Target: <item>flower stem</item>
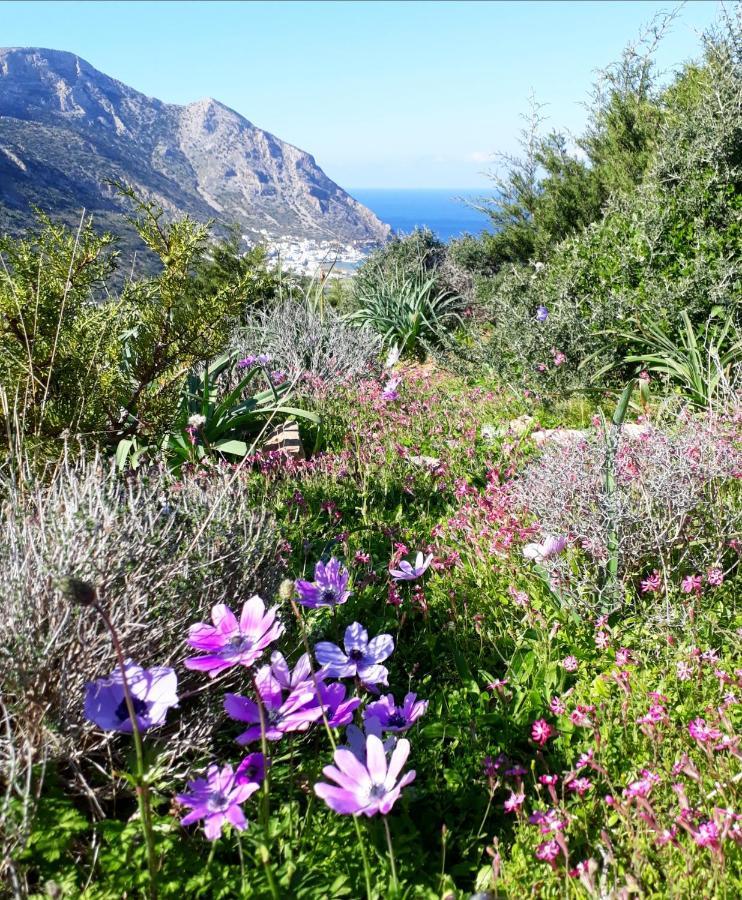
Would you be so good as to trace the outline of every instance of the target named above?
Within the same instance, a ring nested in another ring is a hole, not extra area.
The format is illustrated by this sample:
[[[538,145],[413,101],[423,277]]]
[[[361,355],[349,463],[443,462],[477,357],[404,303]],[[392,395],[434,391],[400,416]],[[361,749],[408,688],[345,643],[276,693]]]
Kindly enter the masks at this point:
[[[393,891],[395,896],[398,896],[399,892],[399,885],[393,848],[387,815],[382,815],[386,836],[390,862],[391,866],[392,882]]]
[[[149,787],[146,781],[143,746],[141,734],[137,721],[134,704],[126,674],[126,662],[119,637],[108,615],[97,600],[92,605],[101,617],[110,632],[122,677],[122,684],[127,711],[131,722],[136,762],[135,780],[136,784],[135,790],[147,855],[149,879],[149,900],[157,900],[157,863],[154,836],[152,827],[151,806]]]
[[[265,833],[265,839],[269,841],[269,829],[270,807],[269,793],[270,789],[269,782],[269,765],[266,732],[266,716],[265,709],[259,689],[255,678],[253,675],[253,681],[260,718],[261,738],[261,749],[263,756],[264,764],[263,793],[261,804],[261,824]]]
[[[354,815],[352,818],[363,863],[367,900],[373,900],[370,867],[361,829],[357,819]],[[295,601],[291,600],[292,609],[298,622],[309,664],[311,674],[318,697],[319,695],[319,681],[314,668],[305,625],[303,617],[299,608]],[[328,721],[324,707],[322,713],[322,719],[334,752],[338,747]]]

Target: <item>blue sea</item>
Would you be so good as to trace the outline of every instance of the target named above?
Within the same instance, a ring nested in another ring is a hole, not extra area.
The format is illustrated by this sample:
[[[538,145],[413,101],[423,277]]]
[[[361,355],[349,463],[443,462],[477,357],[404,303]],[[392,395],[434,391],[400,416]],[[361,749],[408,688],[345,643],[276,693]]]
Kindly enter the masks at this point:
[[[349,190],[350,194],[374,212],[382,221],[388,223],[396,233],[409,233],[417,227],[428,227],[444,242],[467,233],[476,234],[489,227],[490,218],[466,205],[465,200],[474,201],[488,194],[485,188],[481,191],[446,189],[361,189]]]

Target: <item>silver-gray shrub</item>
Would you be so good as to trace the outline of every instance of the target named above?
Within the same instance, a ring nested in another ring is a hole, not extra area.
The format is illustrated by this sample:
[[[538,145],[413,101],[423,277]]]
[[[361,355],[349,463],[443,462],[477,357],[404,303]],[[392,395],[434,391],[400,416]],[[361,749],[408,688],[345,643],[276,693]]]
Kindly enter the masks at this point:
[[[669,593],[677,593],[682,577],[720,566],[729,577],[738,557],[728,542],[739,535],[741,515],[738,481],[742,468],[742,456],[739,445],[739,408],[735,416],[695,416],[684,414],[670,427],[623,431],[616,459],[616,489],[614,511],[607,502],[605,471],[606,442],[602,428],[560,443],[552,442],[511,486],[516,502],[538,522],[544,534],[567,535],[584,553],[575,567],[570,554],[544,561],[565,597],[585,611],[595,611],[604,580],[603,575],[608,558],[609,535],[613,522],[617,530],[619,575],[629,596],[645,576],[657,568]]]
[[[285,371],[293,381],[308,375],[310,380],[319,380],[328,387],[367,375],[379,366],[381,341],[370,329],[358,327],[347,322],[341,314],[315,296],[304,296],[300,293],[279,299],[275,304],[252,313],[245,326],[239,329],[233,337],[233,348],[243,355],[265,353],[271,356],[271,367]]]
[[[0,484],[0,711],[1,717],[0,772],[16,774],[4,787],[17,793],[30,765],[47,760],[62,763],[71,788],[96,799],[87,788],[90,761],[124,746],[118,738],[103,738],[83,717],[84,683],[109,673],[117,666],[110,638],[96,611],[73,604],[61,589],[62,579],[69,575],[93,583],[121,638],[126,654],[142,665],[171,665],[179,672],[179,694],[203,687],[204,678],[195,678],[181,666],[187,651],[184,641],[189,624],[208,619],[211,605],[222,602],[235,606],[257,591],[269,601],[275,592],[280,571],[277,532],[272,521],[238,475],[217,471],[176,481],[157,470],[126,479],[118,478],[106,460],[96,456],[62,461],[48,482],[20,490],[12,481]],[[224,717],[217,693],[205,691],[181,705],[181,711],[153,736],[173,766],[186,765],[186,757],[207,752],[215,724]]]

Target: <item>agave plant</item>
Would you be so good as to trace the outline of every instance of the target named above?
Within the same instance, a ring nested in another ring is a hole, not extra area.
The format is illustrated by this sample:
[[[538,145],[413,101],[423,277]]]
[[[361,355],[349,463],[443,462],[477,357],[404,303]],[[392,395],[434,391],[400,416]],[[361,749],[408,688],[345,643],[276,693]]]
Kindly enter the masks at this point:
[[[155,445],[138,443],[136,437],[123,439],[117,447],[116,458],[119,467],[137,466],[145,454],[150,456],[158,449],[163,453],[170,469],[178,472],[184,463],[199,463],[209,456],[225,456],[241,459],[255,450],[270,424],[274,421],[299,418],[319,423],[317,414],[285,404],[291,393],[290,384],[276,385],[267,377],[269,388],[249,394],[250,384],[266,371],[262,365],[252,366],[244,376],[238,378],[236,385],[225,393],[223,385],[236,370],[237,353],[229,353],[221,356],[206,365],[203,372],[189,374],[183,386],[178,416],[172,429]]]
[[[635,348],[634,352],[627,354],[620,365],[635,364],[641,369],[664,376],[679,389],[690,402],[701,408],[709,408],[722,385],[732,383],[742,361],[742,341],[732,311],[725,316],[721,307],[715,307],[708,320],[700,329],[696,330],[687,312],[681,311],[682,327],[677,338],[656,325],[644,321],[638,333],[619,333],[615,335]],[[612,364],[599,371],[599,376],[616,365]]]
[[[409,353],[423,354],[426,344],[436,344],[444,332],[462,323],[459,313],[462,303],[461,298],[452,292],[440,289],[437,284],[437,277],[422,270],[410,274],[397,271],[391,276],[361,283],[357,297],[359,308],[347,318],[359,324],[368,326],[380,335],[385,346],[398,348],[401,355]]]

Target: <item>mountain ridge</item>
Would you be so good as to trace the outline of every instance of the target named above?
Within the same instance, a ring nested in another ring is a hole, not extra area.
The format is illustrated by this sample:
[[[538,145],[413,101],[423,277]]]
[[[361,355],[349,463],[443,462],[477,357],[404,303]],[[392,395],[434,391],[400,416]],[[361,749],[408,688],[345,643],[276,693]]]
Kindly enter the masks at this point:
[[[155,201],[171,216],[187,213],[198,219],[213,219],[222,230],[236,224],[245,238],[254,242],[267,234],[354,243],[377,243],[386,240],[390,228],[328,177],[317,164],[314,156],[258,127],[243,116],[214,98],[204,97],[182,106],[150,97],[105,74],[74,53],[43,48],[0,48],[0,211],[15,229],[29,218],[33,205],[71,219],[83,206],[106,225],[126,209],[107,181],[123,181],[144,198]]]

